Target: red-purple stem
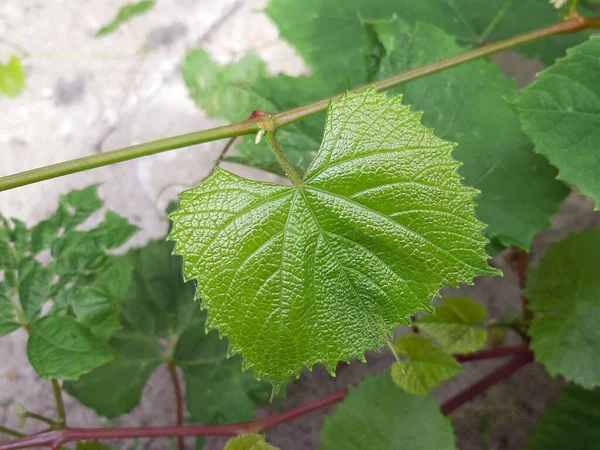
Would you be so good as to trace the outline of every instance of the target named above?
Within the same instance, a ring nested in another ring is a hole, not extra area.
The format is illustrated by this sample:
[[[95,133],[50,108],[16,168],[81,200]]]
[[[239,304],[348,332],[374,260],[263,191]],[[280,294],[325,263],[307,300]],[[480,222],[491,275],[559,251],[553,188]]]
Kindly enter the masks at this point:
[[[173,361],[169,361],[167,365],[173,386],[176,414],[176,425],[179,426],[183,425],[183,402],[182,391],[179,378],[177,371],[176,365]],[[178,450],[184,450],[184,443],[183,436],[177,436],[177,444]]]
[[[247,432],[262,432],[282,423],[287,422],[314,411],[341,401],[349,393],[347,388],[287,410],[264,419],[253,422],[221,425],[183,425],[159,427],[103,428],[68,428],[50,431],[24,437],[0,445],[0,450],[12,450],[47,446],[53,450],[57,450],[63,445],[70,442],[98,439],[118,439],[160,437],[173,437],[182,438],[186,436],[234,436]],[[468,355],[457,355],[457,361],[466,362],[508,356],[514,356],[509,362],[441,405],[441,411],[446,415],[472,399],[494,384],[506,377],[533,360],[533,355],[526,346],[513,346],[509,347],[492,348]]]
[[[514,248],[511,262],[518,278],[521,295],[522,314],[524,320],[529,320],[533,319],[533,313],[529,308],[529,300],[523,295],[523,291],[526,287],[527,283],[528,259],[528,255],[526,251],[519,248]]]
[[[489,374],[455,396],[443,403],[440,408],[441,412],[445,415],[448,415],[464,404],[470,401],[496,383],[509,376],[520,368],[528,364],[533,361],[533,354],[530,352],[518,354],[496,370]]]

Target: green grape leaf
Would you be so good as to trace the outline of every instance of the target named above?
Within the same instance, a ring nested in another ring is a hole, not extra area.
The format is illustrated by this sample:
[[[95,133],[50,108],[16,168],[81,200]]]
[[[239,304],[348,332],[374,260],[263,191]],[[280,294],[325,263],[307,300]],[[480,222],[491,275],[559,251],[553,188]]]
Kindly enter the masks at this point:
[[[502,97],[515,97],[517,93],[514,81],[505,77],[494,64],[481,60],[404,84],[391,92],[403,92],[403,101],[425,112],[422,119],[424,124],[433,128],[440,137],[457,142],[458,146],[452,155],[464,164],[458,169],[467,184],[481,191],[477,199],[476,216],[487,225],[486,234],[497,239],[505,245],[514,245],[528,250],[533,236],[549,226],[549,220],[568,193],[566,186],[555,179],[557,172],[544,158],[534,152],[532,142],[522,133],[517,116],[504,101]],[[386,55],[381,61],[379,78],[415,68],[442,58],[453,56],[467,49],[457,45],[454,39],[442,31],[428,24],[417,24],[410,27],[397,20],[373,25],[386,51]]]
[[[394,363],[391,368],[391,377],[396,384],[410,394],[421,395],[427,394],[431,388],[435,387],[443,381],[454,376],[462,371],[462,366],[450,355],[440,348],[435,346],[430,339],[414,334],[399,337],[394,344],[395,351],[400,355],[406,355],[408,359],[400,363]]]
[[[17,56],[12,55],[9,60],[5,65],[0,62],[0,96],[3,95],[10,97],[15,97],[20,94],[25,86],[25,73],[20,60]]]
[[[54,313],[71,313],[83,324],[87,325],[94,334],[102,339],[107,340],[119,327],[120,304],[127,294],[130,281],[131,272],[115,259],[109,259],[106,264],[96,275],[96,279],[88,284],[76,284],[69,289],[61,290],[55,300]]]
[[[4,282],[0,282],[0,336],[4,336],[21,327],[21,322],[16,309],[11,300],[9,291]]]
[[[437,405],[431,396],[414,396],[406,393],[394,385],[389,375],[385,373],[365,380],[357,387],[350,386],[348,395],[333,414],[326,417],[321,437],[321,450],[351,449],[392,450],[414,449],[425,450],[455,450],[454,435],[450,420],[441,414]]]
[[[350,0],[342,2],[333,2],[325,0],[308,0],[301,2],[293,0],[272,0],[266,10],[279,29],[280,36],[291,44],[313,70],[328,74],[332,77],[353,77],[353,86],[363,82],[368,71],[365,66],[363,23],[389,20],[393,17],[398,17],[410,24],[424,22],[437,26],[466,44],[479,45],[507,38],[559,22],[561,19],[558,12],[545,0],[488,0],[484,2],[477,0],[423,0],[418,2],[411,0]],[[568,48],[582,41],[585,36],[584,32],[571,35],[558,35],[515,49],[526,57],[540,59],[549,65]]]
[[[19,283],[18,290],[18,297],[22,312],[25,319],[24,324],[27,324],[39,316],[42,306],[47,299],[52,279],[52,273],[48,268],[43,266],[32,257],[28,256],[21,260],[17,271]],[[17,315],[20,315],[18,311]]]
[[[253,433],[246,433],[233,438],[228,441],[225,446],[223,450],[277,450],[277,448],[273,446],[266,442],[265,436]]]
[[[95,368],[104,364],[114,358],[114,353],[104,341],[96,336],[86,327],[70,316],[47,316],[32,323],[30,327],[30,334],[27,346],[27,353],[29,361],[39,376],[45,379],[76,379]]]
[[[182,368],[186,383],[186,403],[194,422],[205,423],[228,423],[239,421],[251,420],[257,403],[261,403],[268,399],[269,388],[267,383],[258,383],[250,371],[240,373],[241,359],[238,355],[227,359],[227,342],[219,338],[218,333],[212,331],[207,334],[205,330],[205,322],[201,321],[187,328],[178,341],[174,355],[174,360]]]
[[[352,86],[339,80],[335,80],[312,77],[290,77],[282,75],[275,77],[267,77],[265,64],[254,54],[248,54],[238,62],[225,67],[220,67],[210,60],[206,52],[202,50],[195,50],[186,57],[182,70],[182,76],[189,90],[190,97],[212,117],[222,117],[234,122],[247,119],[251,110],[275,112],[288,109],[333,95]],[[304,171],[318,150],[323,124],[323,115],[319,114],[288,126],[278,131],[278,139],[281,145],[285,146],[287,155],[292,165]],[[276,160],[264,141],[257,146],[253,136],[245,139],[236,147],[240,154],[238,161],[275,172],[281,172]]]
[[[524,89],[516,107],[519,113],[523,129],[536,144],[535,150],[546,157],[559,171],[559,178],[577,187],[581,193],[594,199],[597,206],[600,205],[600,109],[600,72],[597,67],[600,56],[600,37],[594,36],[586,42],[569,50],[567,56],[538,75],[537,81]]]
[[[560,396],[548,413],[546,413],[532,433],[528,441],[528,450],[588,450],[594,447],[595,443],[600,442],[600,389],[587,390],[577,386],[565,386],[562,390]]]
[[[421,318],[415,324],[419,329],[437,340],[447,353],[470,353],[481,349],[487,341],[487,331],[480,325],[487,317],[485,308],[469,298],[452,297],[444,300],[442,304],[435,309],[435,313]]]
[[[299,187],[291,187],[245,180],[219,168],[202,185],[182,193],[180,208],[170,215],[174,225],[168,238],[177,242],[175,252],[183,256],[185,280],[197,279],[197,295],[208,312],[207,325],[230,339],[230,352],[243,354],[245,367],[252,367],[258,377],[268,377],[276,389],[292,374],[298,375],[303,367],[323,363],[333,373],[338,361],[364,357],[364,350],[386,344],[390,332],[418,310],[431,310],[431,299],[443,285],[469,284],[475,275],[500,273],[487,265],[481,223],[474,218],[473,189],[463,186],[456,172],[458,164],[450,155],[454,144],[442,141],[419,123],[420,115],[402,104],[399,98],[389,99],[369,88],[361,93],[347,94],[329,106],[322,145]]]
[[[139,403],[142,391],[150,375],[158,365],[164,362],[165,357],[159,342],[146,335],[130,331],[119,331],[111,338],[110,345],[116,356],[115,359],[97,368],[88,374],[84,375],[77,381],[66,381],[63,385],[63,389],[83,404],[94,409],[97,413],[109,418],[113,418],[130,411]]]
[[[524,293],[530,302],[530,308],[537,314],[528,332],[532,339],[531,344],[536,360],[544,365],[550,374],[554,376],[558,374],[586,388],[600,386],[600,303],[600,278],[597,271],[600,266],[600,230],[592,230],[569,236],[564,240],[551,246],[537,268],[531,270],[528,276],[528,286]]]
[[[205,315],[193,298],[193,285],[182,281],[180,259],[171,256],[173,245],[165,240],[150,241],[145,247],[132,250],[121,258],[122,265],[133,269],[126,299],[122,302],[120,322],[123,329],[113,335],[110,344],[117,358],[76,380],[64,382],[64,389],[82,403],[104,416],[112,418],[131,411],[139,402],[142,391],[148,379],[157,366],[172,360],[182,369],[186,383],[186,402],[194,422],[208,423],[251,421],[255,407],[265,399],[267,384],[256,381],[250,372],[242,373],[240,357],[227,359],[227,343],[215,332],[205,333]]]
[[[18,325],[29,328],[28,356],[35,370],[43,378],[75,379],[112,359],[114,355],[107,343],[108,339],[119,327],[119,308],[129,285],[130,271],[106,253],[125,242],[138,228],[112,211],[107,212],[104,220],[96,227],[83,232],[76,229],[103,205],[97,194],[97,185],[60,196],[58,208],[52,216],[29,229],[21,220],[0,218],[0,249],[2,277],[0,292],[0,336],[16,330]],[[49,254],[38,260],[38,253],[50,249]],[[49,312],[41,319],[43,305]]]
[[[121,7],[114,18],[107,24],[101,27],[97,32],[95,36],[97,38],[112,33],[124,23],[139,15],[143,14],[151,9],[155,6],[155,0],[143,0],[136,3],[127,4]]]

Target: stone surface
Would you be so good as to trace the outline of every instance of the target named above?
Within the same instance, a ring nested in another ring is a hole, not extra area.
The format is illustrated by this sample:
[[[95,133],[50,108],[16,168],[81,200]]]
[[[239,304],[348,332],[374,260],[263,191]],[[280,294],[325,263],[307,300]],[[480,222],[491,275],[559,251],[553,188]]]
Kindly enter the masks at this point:
[[[277,36],[277,29],[261,11],[267,0],[160,0],[154,10],[133,20],[105,39],[93,39],[94,32],[114,15],[123,0],[63,0],[1,0],[0,5],[0,55],[2,59],[19,49],[26,50],[27,87],[21,96],[13,100],[0,98],[0,176],[74,158],[222,124],[207,117],[191,103],[178,71],[184,55],[193,48],[202,47],[219,63],[231,62],[252,49],[268,62],[270,71],[295,75],[307,72],[301,60]],[[0,210],[4,215],[17,217],[31,224],[43,219],[55,208],[58,195],[93,183],[101,183],[100,193],[107,207],[124,215],[143,228],[128,245],[136,246],[165,233],[164,207],[179,191],[206,177],[225,143],[218,142],[174,151],[0,193]],[[460,449],[521,449],[532,426],[554,396],[559,382],[550,379],[540,366],[532,364],[452,415]],[[50,384],[39,379],[26,361],[25,351],[26,335],[21,331],[0,339],[0,424],[16,427],[15,401],[37,412],[53,417],[54,407]],[[165,368],[159,368],[152,376],[139,406],[130,413],[112,422],[100,417],[71,398],[66,398],[70,426],[163,425],[173,422],[172,388]],[[367,364],[353,363],[340,369],[334,380],[321,368],[303,374],[290,388],[288,398],[256,412],[259,418],[284,408],[296,405],[356,382],[389,366],[391,356],[371,353]],[[506,272],[504,278],[487,278],[459,291],[485,304],[491,316],[500,318],[520,310],[517,279],[500,255],[494,262]],[[550,243],[570,231],[600,226],[600,217],[590,202],[573,194],[565,201],[550,230],[537,237],[532,254],[537,259]],[[268,440],[286,450],[316,448],[324,415],[335,408],[331,407],[277,427],[268,433]],[[441,402],[501,362],[468,364],[466,372],[445,384],[435,394]],[[529,63],[524,65],[512,55],[496,59],[508,74],[525,83],[540,66]],[[122,441],[122,448],[175,448],[173,439]],[[276,180],[275,176],[230,164],[226,168],[255,179]],[[222,449],[224,439],[210,438],[206,449]],[[39,424],[29,421],[23,432],[39,431]],[[508,335],[508,343],[519,339]]]

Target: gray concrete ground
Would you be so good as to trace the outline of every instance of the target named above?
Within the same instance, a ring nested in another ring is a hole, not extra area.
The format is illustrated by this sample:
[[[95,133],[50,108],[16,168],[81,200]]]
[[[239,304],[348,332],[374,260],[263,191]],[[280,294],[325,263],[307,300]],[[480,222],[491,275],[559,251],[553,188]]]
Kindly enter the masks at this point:
[[[291,49],[277,38],[277,29],[260,10],[267,0],[160,0],[153,11],[127,24],[113,35],[95,40],[93,34],[124,2],[120,0],[52,0],[0,0],[0,59],[20,48],[26,50],[27,89],[17,99],[0,98],[0,176],[106,150],[221,124],[207,117],[189,100],[178,70],[184,56],[191,48],[203,47],[220,63],[228,63],[252,49],[268,62],[272,73],[282,71],[293,75],[305,72],[305,67]],[[101,183],[100,193],[107,207],[124,215],[142,228],[129,245],[134,247],[163,234],[167,228],[161,211],[179,190],[206,176],[225,143],[217,142],[149,157],[0,193],[0,210],[4,215],[18,217],[31,224],[47,216],[55,208],[58,194],[94,183]],[[539,416],[557,392],[558,382],[550,379],[539,365],[531,365],[452,415],[460,449],[523,449],[525,438]],[[17,332],[0,340],[0,424],[15,427],[15,400],[32,410],[53,416],[53,399],[49,384],[39,379],[26,361],[24,333]],[[172,392],[165,369],[156,370],[145,390],[142,402],[132,413],[110,422],[68,397],[66,402],[71,426],[130,425],[161,425],[173,422]],[[385,369],[391,360],[386,356],[371,354],[367,364],[354,363],[343,369],[335,380],[320,368],[305,373],[290,387],[287,401],[260,409],[256,417],[262,417],[279,408],[296,405]],[[481,279],[473,287],[460,290],[485,304],[492,316],[498,317],[520,310],[516,278],[500,257],[495,263],[506,271],[505,278]],[[536,239],[533,255],[539,257],[550,240],[555,240],[568,231],[600,225],[600,219],[590,203],[572,194],[553,222],[553,229]],[[284,449],[316,449],[325,410],[283,425],[267,434],[270,441]],[[467,365],[467,372],[446,384],[435,393],[441,401],[494,367],[498,361]],[[510,74],[522,80],[531,78],[538,65],[517,65],[511,55],[500,60]],[[172,448],[172,440],[122,442],[123,448]],[[274,180],[274,176],[234,165],[227,167],[251,178]],[[223,439],[208,439],[207,449],[222,449]],[[24,429],[27,433],[37,429],[29,422]]]

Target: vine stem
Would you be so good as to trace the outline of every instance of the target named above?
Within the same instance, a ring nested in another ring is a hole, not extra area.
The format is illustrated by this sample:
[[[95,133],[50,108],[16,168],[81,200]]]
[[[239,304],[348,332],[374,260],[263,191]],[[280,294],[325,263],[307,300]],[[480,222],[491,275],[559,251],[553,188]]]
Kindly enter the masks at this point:
[[[0,445],[0,450],[12,450],[47,446],[53,450],[57,450],[64,444],[71,442],[96,439],[119,439],[157,437],[214,436],[235,436],[248,432],[263,432],[280,424],[290,421],[314,411],[339,402],[344,399],[348,392],[346,388],[258,421],[234,424],[216,425],[183,425],[159,427],[113,428],[67,428],[45,432],[24,437]],[[447,415],[475,397],[494,384],[507,377],[517,370],[533,360],[533,356],[530,350],[525,346],[509,346],[511,347],[492,348],[468,355],[457,356],[457,360],[464,362],[481,360],[500,357],[513,356],[508,362],[482,379],[441,405],[441,412]]]
[[[267,142],[284,172],[295,187],[299,187],[302,183],[302,179],[285,155],[285,154],[279,145],[275,137],[275,133],[272,131],[266,131],[265,136]]]
[[[223,126],[159,140],[105,152],[22,172],[0,178],[0,191],[6,190],[66,175],[125,161],[162,152],[226,138],[247,135],[280,127],[324,111],[331,100],[338,99],[339,95],[275,114],[264,116],[252,117],[244,121]],[[375,86],[377,90],[383,90],[484,57],[554,35],[564,33],[571,33],[594,27],[600,27],[600,18],[586,18],[572,11],[564,21],[553,25],[484,46],[401,73],[394,75],[371,84],[358,87],[353,91],[359,91],[368,86]]]
[[[533,362],[533,354],[530,352],[518,354],[509,360],[509,361],[491,373],[448,400],[441,405],[440,410],[444,415],[448,415],[486,390],[490,387],[507,377],[529,363]]]
[[[63,398],[62,393],[62,389],[57,379],[52,379],[51,381],[53,389],[56,405],[58,420],[56,424],[57,428],[64,428],[66,425],[66,416]]]
[[[171,379],[173,385],[175,402],[176,414],[176,426],[183,426],[183,401],[181,385],[177,371],[176,365],[174,361],[169,361],[167,364],[168,369]],[[184,443],[183,436],[177,436],[177,442],[178,450],[184,450]]]
[[[530,321],[535,317],[529,306],[529,300],[524,296],[523,292],[527,285],[528,255],[526,251],[522,249],[514,247],[512,253],[509,257],[509,263],[512,265],[513,269],[516,273],[518,279],[521,296],[522,317],[526,321]]]
[[[22,433],[16,430],[14,430],[10,428],[2,426],[0,426],[0,433],[20,438],[24,437],[26,436]]]

